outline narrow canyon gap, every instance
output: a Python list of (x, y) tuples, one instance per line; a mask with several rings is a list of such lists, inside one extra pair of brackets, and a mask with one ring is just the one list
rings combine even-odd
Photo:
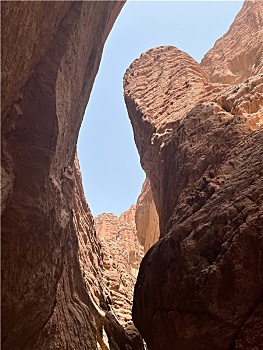
[[(179, 349), (255, 349), (263, 346), (262, 296), (263, 292), (262, 233), (263, 226), (262, 187), (263, 164), (262, 103), (263, 99), (262, 24), (263, 4), (255, 1), (246, 1), (227, 34), (219, 40), (199, 65), (188, 55), (173, 47), (161, 47), (148, 51), (131, 65), (124, 77), (125, 99), (142, 165), (147, 177), (137, 204), (119, 218), (112, 216), (97, 218), (95, 224), (84, 196), (78, 161), (75, 155), (78, 132), (98, 68), (105, 40), (124, 2), (78, 1), (44, 2), (2, 2), (2, 119), (1, 200), (2, 222), (2, 349), (130, 349), (139, 350), (144, 348), (140, 335), (127, 315), (121, 312), (131, 305), (122, 293), (125, 282), (119, 286), (119, 275), (107, 279), (108, 266), (115, 264), (114, 255), (127, 248), (129, 262), (137, 270), (143, 244), (146, 255), (141, 265), (134, 296), (133, 319), (150, 350)], [(130, 237), (134, 236), (136, 221), (138, 242), (127, 239), (122, 245), (112, 245), (112, 252), (104, 251), (103, 243), (112, 239), (103, 228), (103, 221), (109, 221), (110, 233), (118, 238), (123, 230)], [(121, 297), (124, 308), (120, 310), (115, 307)], [(122, 260), (122, 274), (129, 270)], [(154, 245), (159, 236), (159, 218), (161, 239)]]

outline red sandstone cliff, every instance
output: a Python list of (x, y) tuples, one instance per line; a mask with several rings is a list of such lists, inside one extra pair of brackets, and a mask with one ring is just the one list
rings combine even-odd
[(115, 214), (102, 214), (95, 218), (95, 225), (97, 234), (102, 247), (101, 247), (103, 266), (103, 277), (105, 282), (109, 289), (112, 309), (117, 318), (124, 327), (132, 324), (132, 318), (131, 313), (133, 296), (133, 292), (141, 260), (143, 256), (143, 248), (137, 239), (135, 223), (135, 206), (133, 206), (121, 215), (119, 219)]
[[(157, 222), (154, 201), (160, 218), (161, 238), (148, 252), (142, 264), (134, 299), (134, 319), (151, 349), (253, 349), (262, 347), (262, 217), (262, 153), (262, 66), (262, 2), (247, 1), (227, 34), (216, 43), (199, 65), (187, 55), (174, 48), (167, 47), (151, 50), (134, 63), (126, 74), (125, 87), (126, 102), (132, 120), (141, 160), (152, 186), (146, 185), (137, 203), (136, 221), (140, 240), (147, 250), (160, 234), (151, 217)], [(130, 284), (125, 285), (124, 274), (129, 283), (134, 280), (139, 248), (130, 238), (134, 235), (133, 220), (134, 209), (119, 218), (106, 216), (113, 227), (123, 228), (128, 235), (121, 252), (117, 243), (105, 248), (115, 230), (111, 231), (100, 241), (95, 231), (93, 219), (84, 197), (75, 149), (79, 127), (98, 67), (104, 43), (111, 27), (122, 6), (123, 2), (75, 2), (71, 1), (49, 2), (1, 2), (2, 14), (2, 157), (1, 161), (2, 263), (2, 349), (142, 349), (142, 343), (126, 312), (130, 307)], [(119, 272), (114, 274), (107, 269), (114, 264), (110, 251), (118, 260)], [(130, 254), (120, 257), (125, 250)]]
[[(262, 47), (262, 26), (263, 2), (247, 1), (244, 5), (228, 33), (219, 40), (200, 65), (188, 55), (173, 47), (161, 47), (150, 50), (133, 62), (124, 77), (125, 101), (134, 131), (135, 139), (143, 167), (150, 181), (160, 221), (160, 239), (147, 253), (142, 262), (135, 290), (133, 310), (134, 322), (145, 339), (150, 350), (193, 349), (263, 349), (263, 319), (262, 315), (263, 289), (263, 190), (263, 128), (263, 75), (259, 74), (262, 64), (257, 55)], [(233, 43), (235, 32), (242, 36), (242, 41)], [(230, 61), (235, 70), (230, 74), (227, 68)], [(239, 67), (240, 57), (246, 61)], [(223, 46), (231, 42), (232, 46)]]
[(147, 177), (142, 187), (141, 192), (138, 198), (136, 205), (135, 219), (136, 225), (136, 233), (139, 241), (144, 247), (144, 252), (146, 253), (152, 245), (158, 241), (160, 233), (159, 226), (159, 218), (156, 209), (155, 203), (153, 197), (149, 179)]
[(263, 33), (262, 10), (262, 2), (257, 0), (248, 0), (250, 1), (245, 1), (242, 9), (236, 17), (234, 22), (230, 27), (227, 33), (222, 38), (218, 39), (214, 46), (205, 56), (200, 64), (204, 71), (208, 74), (209, 78), (212, 82), (216, 82), (232, 84), (237, 84), (243, 82), (252, 76), (263, 73)]
[[(99, 65), (104, 43), (111, 28), (124, 3), (120, 2), (80, 1), (38, 2), (1, 2), (2, 28), (1, 32), (2, 48), (1, 64), (2, 84), (2, 141), (1, 176), (2, 243), (1, 247), (2, 269), (2, 349), (123, 349), (127, 347), (138, 350), (143, 345), (135, 329), (125, 330), (108, 309), (107, 290), (103, 282), (101, 270), (103, 266), (99, 242), (96, 237), (92, 217), (84, 197), (78, 165), (74, 160), (79, 129)], [(83, 263), (87, 273), (83, 275)]]
[(142, 248), (137, 240), (134, 219), (135, 206), (125, 212), (118, 218), (112, 214), (102, 214), (94, 220), (92, 216), (84, 195), (80, 171), (77, 159), (75, 159), (74, 168), (75, 193), (74, 197), (73, 214), (73, 219), (75, 230), (78, 236), (78, 256), (85, 287), (89, 295), (90, 302), (89, 306), (95, 316), (95, 324), (98, 349), (123, 349), (130, 348), (136, 350), (143, 349), (142, 340), (131, 319), (131, 312), (133, 295), (133, 291), (139, 267), (142, 257)]

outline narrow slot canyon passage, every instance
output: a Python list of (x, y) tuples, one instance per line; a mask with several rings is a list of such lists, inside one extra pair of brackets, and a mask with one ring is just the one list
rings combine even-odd
[(1, 163), (1, 349), (6, 350), (74, 350), (248, 350), (263, 349), (263, 205), (263, 28), (263, 2), (255, 0), (220, 2), (192, 1), (69, 1), (2, 1), (1, 6), (1, 144), (2, 148)]
[[(227, 11), (223, 3), (193, 3), (129, 2), (123, 8), (110, 34), (105, 46), (100, 67), (86, 111), (78, 142), (78, 154), (86, 197), (94, 217), (95, 228), (102, 255), (102, 283), (106, 300), (103, 307), (108, 303), (111, 311), (124, 328), (133, 327), (132, 312), (133, 294), (140, 263), (144, 255), (159, 238), (160, 233), (158, 216), (152, 193), (149, 178), (142, 186), (144, 175), (139, 162), (139, 157), (123, 96), (123, 77), (126, 70), (133, 61), (149, 49), (166, 44), (173, 45), (191, 54), (198, 62), (212, 46), (216, 40), (226, 32), (240, 8), (242, 3), (231, 3)], [(82, 253), (81, 258), (83, 274), (87, 286), (94, 283), (90, 277), (90, 263)], [(217, 18), (226, 12), (225, 21), (216, 22)], [(137, 18), (135, 27), (134, 18)]]

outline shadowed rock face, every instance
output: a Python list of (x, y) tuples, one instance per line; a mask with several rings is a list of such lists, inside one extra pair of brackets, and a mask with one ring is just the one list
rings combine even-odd
[[(263, 282), (263, 206), (263, 158), (263, 74), (257, 74), (249, 77), (241, 69), (234, 81), (239, 81), (238, 85), (222, 84), (234, 82), (214, 78), (213, 65), (223, 68), (225, 63), (217, 55), (218, 46), (224, 53), (224, 43), (238, 30), (242, 30), (242, 23), (247, 27), (255, 16), (262, 24), (263, 2), (246, 2), (230, 30), (209, 53), (212, 66), (197, 63), (188, 55), (173, 47), (161, 47), (150, 50), (134, 61), (124, 76), (125, 99), (142, 165), (150, 181), (160, 221), (160, 239), (147, 253), (142, 262), (135, 289), (133, 312), (134, 322), (146, 341), (150, 350), (193, 349), (253, 349), (263, 347), (263, 318), (262, 314)], [(240, 56), (244, 47), (243, 43), (233, 51), (226, 48), (227, 58)], [(254, 48), (245, 30), (243, 41), (249, 42), (247, 57), (253, 57)], [(250, 24), (255, 38), (262, 28), (256, 28)]]
[[(142, 343), (135, 329), (124, 329), (109, 311), (100, 270), (102, 266), (100, 246), (95, 234), (92, 216), (85, 200), (81, 183), (81, 177), (75, 153), (78, 134), (84, 112), (99, 65), (104, 43), (111, 28), (124, 3), (120, 2), (65, 1), (55, 2), (5, 2), (1, 3), (2, 11), (2, 156), (1, 162), (2, 188), (1, 205), (2, 213), (2, 349), (9, 349), (119, 349), (141, 349)], [(85, 271), (89, 270), (89, 281), (80, 269), (85, 262)]]

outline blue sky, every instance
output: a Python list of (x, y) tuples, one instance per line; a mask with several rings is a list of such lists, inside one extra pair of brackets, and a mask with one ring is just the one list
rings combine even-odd
[(150, 48), (162, 45), (173, 45), (186, 52), (199, 62), (204, 55), (227, 30), (242, 6), (243, 1), (128, 1), (118, 17), (105, 45), (101, 64), (85, 114), (79, 137), (78, 152), (82, 174), (85, 194), (94, 217), (103, 212), (110, 212), (119, 215), (133, 204), (135, 204), (145, 177), (140, 165), (138, 153), (134, 142), (132, 129), (124, 103), (122, 81), (125, 71), (133, 61)]

